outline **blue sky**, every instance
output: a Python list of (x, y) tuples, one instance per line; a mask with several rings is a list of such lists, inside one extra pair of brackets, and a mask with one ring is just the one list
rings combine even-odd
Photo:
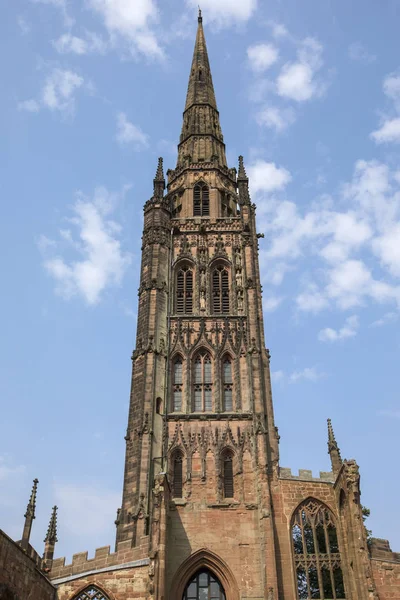
[[(59, 505), (59, 541), (56, 552), (59, 557), (114, 542), (114, 521), (121, 494), (132, 351), (134, 342), (143, 204), (150, 196), (158, 156), (163, 155), (166, 168), (174, 168), (197, 20), (197, 0), (17, 0), (2, 3), (0, 25), (2, 92), (0, 96), (1, 264), (2, 269), (0, 391), (2, 399), (2, 433), (0, 441), (0, 526), (15, 539), (20, 537), (33, 477), (39, 477), (37, 515), (31, 540), (40, 551), (53, 504)], [(400, 75), (397, 0), (356, 0), (350, 3), (285, 0), (203, 0), (202, 8), (213, 77), (230, 167), (244, 154), (253, 198), (257, 205), (258, 229), (266, 235), (260, 243), (267, 343), (272, 355), (273, 391), (282, 467), (329, 470), (325, 419), (331, 416), (343, 457), (358, 459), (362, 478), (362, 502), (372, 510), (369, 525), (376, 537), (389, 538), (394, 550), (400, 550), (398, 447), (400, 419), (399, 386), (400, 226)]]

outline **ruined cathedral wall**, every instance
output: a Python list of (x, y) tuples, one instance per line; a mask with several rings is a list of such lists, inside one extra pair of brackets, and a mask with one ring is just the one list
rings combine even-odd
[(388, 541), (380, 539), (373, 538), (371, 545), (371, 564), (373, 577), (376, 588), (378, 594), (379, 600), (396, 600), (400, 598), (400, 553), (392, 552)]
[(77, 594), (91, 584), (96, 586), (106, 593), (110, 600), (146, 600), (149, 598), (148, 591), (148, 566), (143, 566), (134, 568), (92, 574), (68, 581), (57, 586), (57, 600), (71, 600)]
[(299, 505), (309, 497), (326, 504), (336, 517), (337, 507), (335, 492), (333, 488), (333, 474), (321, 472), (319, 477), (313, 477), (311, 471), (305, 470), (300, 470), (298, 475), (292, 475), (289, 469), (280, 469), (280, 478), (271, 484), (271, 494), (276, 540), (276, 556), (278, 585), (282, 594), (282, 598), (296, 598), (296, 584), (292, 545), (291, 522), (293, 514)]
[(20, 546), (8, 537), (4, 532), (0, 530), (0, 598), (12, 598), (16, 600), (53, 600), (55, 592), (54, 587), (47, 578), (40, 570), (35, 561), (22, 550)]

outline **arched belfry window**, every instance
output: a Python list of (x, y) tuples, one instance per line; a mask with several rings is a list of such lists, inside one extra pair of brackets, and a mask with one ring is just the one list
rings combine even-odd
[(73, 600), (110, 600), (109, 597), (96, 586), (94, 585), (90, 585), (73, 598)]
[(201, 182), (195, 185), (193, 195), (193, 216), (209, 216), (210, 203), (209, 200), (209, 188), (205, 183)]
[(173, 379), (172, 383), (173, 387), (173, 404), (172, 408), (173, 412), (182, 412), (182, 399), (183, 377), (183, 363), (182, 359), (179, 355), (173, 362)]
[(229, 313), (229, 274), (227, 269), (224, 265), (219, 265), (212, 271), (212, 286), (213, 308), (213, 313)]
[(233, 454), (229, 449), (222, 454), (222, 470), (223, 488), (224, 498), (234, 498), (234, 491), (233, 468)]
[(223, 392), (223, 411), (228, 412), (233, 411), (233, 389), (232, 366), (232, 361), (230, 356), (224, 356), (222, 363), (222, 370)]
[(192, 313), (193, 305), (193, 272), (191, 268), (185, 265), (178, 269), (176, 281), (176, 312), (185, 314)]
[(339, 549), (336, 528), (332, 513), (325, 505), (318, 501), (310, 498), (301, 504), (292, 518), (292, 534), (293, 550), (296, 573), (297, 587), (297, 600), (319, 599), (324, 600), (340, 600), (345, 599), (345, 594)]
[(226, 598), (223, 587), (217, 577), (207, 569), (202, 569), (193, 576), (187, 585), (183, 596), (183, 600), (226, 600)]
[(212, 411), (212, 363), (210, 354), (205, 350), (198, 353), (194, 361), (193, 383), (194, 391), (193, 408), (194, 412), (208, 412)]
[(172, 464), (173, 471), (172, 484), (172, 490), (174, 498), (182, 498), (183, 494), (183, 457), (182, 452), (178, 451), (173, 455)]

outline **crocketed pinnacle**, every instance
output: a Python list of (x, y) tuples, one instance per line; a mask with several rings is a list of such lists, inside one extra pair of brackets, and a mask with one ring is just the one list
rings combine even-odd
[(332, 467), (333, 471), (338, 472), (342, 464), (342, 460), (339, 447), (336, 441), (331, 421), (328, 417), (327, 423), (328, 427), (328, 453), (330, 454)]
[(37, 478), (36, 477), (33, 481), (33, 485), (31, 494), (24, 517), (27, 518), (35, 519), (36, 498), (37, 494), (37, 486), (39, 482)]
[(245, 170), (243, 157), (244, 156), (240, 155), (238, 160), (239, 160), (238, 176), (238, 180), (248, 180), (247, 175)]
[(165, 181), (163, 169), (163, 158), (159, 156), (158, 160), (158, 164), (156, 173), (155, 177), (153, 181), (154, 191), (154, 198), (160, 199), (163, 197), (165, 188)]
[(57, 506), (54, 506), (53, 508), (46, 536), (44, 540), (45, 543), (55, 544), (58, 540), (57, 539)]
[(202, 163), (211, 163), (226, 167), (225, 147), (221, 130), (208, 55), (203, 26), (201, 11), (199, 11), (197, 32), (187, 92), (185, 108), (183, 116), (183, 122), (178, 149), (178, 166)]
[(239, 205), (250, 205), (249, 181), (245, 170), (243, 156), (239, 156), (239, 160), (237, 181), (239, 198)]

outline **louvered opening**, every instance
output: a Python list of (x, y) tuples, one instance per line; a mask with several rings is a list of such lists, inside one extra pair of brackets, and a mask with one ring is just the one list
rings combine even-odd
[(199, 185), (196, 185), (194, 189), (194, 198), (193, 202), (194, 202), (193, 208), (193, 212), (194, 216), (201, 216), (201, 189)]
[(177, 455), (174, 457), (173, 474), (173, 493), (174, 497), (178, 498), (182, 497), (183, 488), (182, 465), (182, 456)]
[(202, 216), (209, 216), (209, 189), (207, 186), (203, 186), (202, 189)]
[(180, 270), (177, 275), (177, 280), (176, 303), (176, 312), (179, 313), (183, 313), (184, 311), (184, 281), (185, 277), (183, 271)]
[(193, 274), (191, 270), (186, 271), (186, 288), (185, 301), (186, 299), (185, 306), (185, 312), (188, 313), (192, 313), (193, 303)]
[(229, 281), (228, 272), (224, 269), (221, 274), (222, 286), (222, 312), (225, 313), (229, 313)]
[(220, 278), (220, 274), (218, 270), (216, 269), (213, 273), (213, 312), (216, 313), (220, 313), (221, 311), (221, 301)]
[(234, 498), (233, 470), (232, 455), (225, 455), (223, 458), (223, 472), (224, 494), (224, 498)]

